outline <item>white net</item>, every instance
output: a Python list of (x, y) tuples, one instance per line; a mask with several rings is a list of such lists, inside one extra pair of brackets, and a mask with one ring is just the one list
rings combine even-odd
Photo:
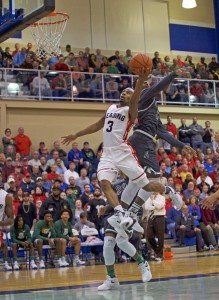
[(54, 12), (40, 20), (40, 22), (35, 23), (30, 26), (32, 34), (33, 37), (36, 43), (38, 50), (38, 55), (42, 58), (44, 58), (48, 56), (58, 56), (61, 54), (60, 47), (60, 42), (64, 31), (66, 27), (67, 22), (69, 18), (68, 14), (62, 13)]

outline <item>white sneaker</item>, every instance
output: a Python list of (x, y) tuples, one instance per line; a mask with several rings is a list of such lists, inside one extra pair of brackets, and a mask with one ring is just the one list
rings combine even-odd
[(146, 262), (139, 264), (139, 266), (138, 266), (140, 271), (142, 274), (142, 280), (143, 282), (147, 282), (151, 280), (152, 279), (152, 275), (151, 273), (149, 264)]
[(168, 194), (172, 201), (172, 205), (175, 206), (176, 206), (177, 209), (181, 209), (183, 204), (183, 202), (182, 198), (172, 187), (168, 186), (170, 190), (169, 194)]
[(205, 251), (209, 250), (209, 247), (206, 245), (204, 245), (203, 250)]
[(76, 266), (85, 265), (85, 262), (80, 260), (79, 258), (74, 258), (73, 262), (73, 266)]
[(13, 266), (14, 270), (19, 270), (20, 268), (19, 263), (16, 261), (15, 261)]
[(5, 271), (11, 271), (12, 269), (11, 265), (10, 267), (7, 261), (4, 263), (4, 267)]
[(138, 217), (137, 214), (136, 214), (131, 211), (127, 211), (125, 214), (126, 217), (130, 217), (132, 219), (133, 223), (131, 227), (132, 228), (126, 227), (126, 220), (121, 221), (120, 227), (124, 230), (127, 231), (128, 234), (130, 230), (134, 230), (140, 233), (144, 233), (144, 229), (142, 227), (139, 223), (138, 221)]
[(210, 245), (209, 248), (210, 252), (212, 249), (213, 251), (218, 249), (216, 248), (218, 247), (216, 247), (212, 245)]
[(43, 260), (40, 260), (40, 269), (45, 269), (45, 264)]
[(116, 277), (114, 278), (110, 278), (107, 274), (107, 278), (106, 280), (103, 284), (98, 287), (98, 291), (104, 291), (116, 289), (119, 287), (119, 282), (117, 278)]
[(59, 267), (65, 267), (65, 265), (64, 261), (60, 258), (59, 257), (58, 262)]
[(64, 258), (63, 256), (62, 261), (65, 267), (69, 266), (69, 263), (67, 262), (65, 256)]
[[(129, 228), (133, 223), (133, 219), (129, 216), (129, 213), (125, 212), (127, 213), (117, 210), (115, 210), (113, 215), (107, 219), (108, 223), (113, 227), (115, 228), (117, 232), (121, 229), (125, 228)], [(122, 223), (122, 227), (120, 226)]]
[(31, 261), (30, 265), (31, 269), (35, 270), (33, 269), (38, 269), (37, 265), (36, 265), (34, 260), (31, 260)]

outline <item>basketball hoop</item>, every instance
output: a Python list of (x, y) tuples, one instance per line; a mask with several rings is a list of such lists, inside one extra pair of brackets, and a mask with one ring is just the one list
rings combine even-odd
[(61, 54), (60, 47), (60, 42), (64, 31), (66, 27), (69, 16), (67, 13), (57, 12), (52, 12), (46, 17), (45, 17), (38, 22), (35, 23), (30, 26), (32, 34), (33, 37), (36, 43), (38, 49), (38, 53), (39, 57), (44, 58), (48, 55), (51, 56), (58, 56)]

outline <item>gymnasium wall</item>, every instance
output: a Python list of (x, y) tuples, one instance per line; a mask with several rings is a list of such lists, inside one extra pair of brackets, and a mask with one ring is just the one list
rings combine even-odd
[(197, 0), (197, 7), (193, 9), (183, 9), (181, 5), (182, 1), (180, 0), (169, 0), (169, 11), (170, 33), (170, 38), (171, 46), (172, 53), (185, 55), (189, 52), (193, 52), (197, 55), (202, 55), (202, 53), (208, 53), (204, 56), (212, 57), (211, 56), (217, 53), (216, 35), (213, 0)]
[[(52, 148), (52, 143), (56, 140), (61, 140), (61, 136), (76, 132), (95, 122), (102, 117), (109, 104), (92, 104), (75, 102), (73, 103), (51, 102), (23, 101), (6, 101), (2, 100), (0, 103), (0, 133), (2, 137), (4, 134), (4, 130), (8, 127), (12, 129), (12, 136), (17, 135), (17, 130), (21, 125), (25, 130), (25, 134), (29, 135), (33, 143), (32, 149), (38, 149), (39, 141), (45, 141), (48, 148)], [(180, 118), (185, 117), (187, 120), (187, 124), (191, 125), (193, 116), (197, 116), (199, 120), (199, 124), (204, 125), (205, 120), (211, 120), (212, 126), (215, 130), (219, 129), (218, 109), (214, 108), (207, 108), (183, 107), (183, 113), (179, 106), (175, 107), (169, 106), (168, 107), (160, 106), (161, 118), (165, 124), (167, 115), (172, 115), (174, 123), (178, 126), (180, 126)], [(96, 150), (101, 141), (101, 130), (100, 132), (77, 139), (81, 148), (83, 141), (89, 141), (92, 147)], [(65, 147), (64, 145), (63, 149), (68, 150), (71, 146)]]
[[(88, 46), (92, 49), (98, 48), (103, 49), (103, 54), (110, 55), (116, 48), (125, 51), (128, 47), (134, 52), (146, 52), (151, 54), (157, 50), (163, 55), (180, 53), (185, 54), (192, 51), (194, 57), (202, 56), (202, 52), (209, 53), (204, 56), (209, 57), (216, 53), (215, 23), (214, 18), (213, 0), (197, 0), (198, 7), (191, 10), (186, 10), (181, 7), (182, 0), (102, 0), (56, 0), (56, 10), (66, 12), (71, 15), (61, 42), (62, 47), (69, 43), (72, 45), (75, 52), (82, 48)], [(25, 29), (22, 34), (23, 36), (22, 40), (16, 39), (9, 39), (6, 43), (13, 43), (18, 42), (25, 44), (30, 41), (34, 42), (29, 29)]]

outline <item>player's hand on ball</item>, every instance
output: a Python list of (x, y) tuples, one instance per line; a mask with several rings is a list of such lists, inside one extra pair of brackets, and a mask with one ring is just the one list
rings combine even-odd
[(196, 151), (191, 147), (186, 145), (187, 146), (184, 146), (183, 150), (185, 153), (189, 153), (193, 155), (194, 157), (196, 155)]
[(63, 140), (62, 139), (62, 144), (70, 145), (68, 144), (73, 141), (77, 138), (76, 134), (71, 134), (73, 135), (69, 135), (61, 137)]
[(139, 70), (138, 74), (139, 76), (139, 80), (143, 82), (147, 80), (150, 73), (151, 73), (151, 69), (149, 68), (143, 68)]

